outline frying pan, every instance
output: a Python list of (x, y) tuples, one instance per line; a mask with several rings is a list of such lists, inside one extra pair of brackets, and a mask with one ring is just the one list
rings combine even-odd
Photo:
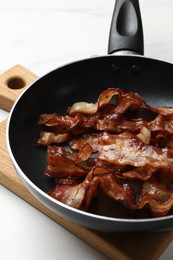
[(46, 192), (54, 186), (54, 180), (44, 175), (46, 164), (46, 151), (35, 146), (39, 135), (40, 129), (37, 123), (39, 115), (43, 113), (51, 113), (66, 114), (67, 107), (78, 101), (95, 102), (99, 94), (104, 90), (110, 87), (118, 87), (128, 91), (138, 92), (151, 106), (171, 106), (173, 103), (173, 95), (172, 91), (173, 79), (173, 64), (149, 58), (143, 57), (143, 32), (138, 0), (117, 0), (114, 9), (110, 32), (108, 50), (108, 55), (78, 61), (61, 67), (50, 72), (32, 84), (18, 99), (15, 103), (10, 113), (7, 128), (7, 143), (10, 156), (13, 163), (19, 176), (25, 185), (37, 199), (49, 208), (58, 214), (76, 223), (95, 230), (111, 232), (151, 230), (158, 230), (169, 229), (173, 227), (173, 216), (169, 216), (157, 218), (138, 219), (128, 211), (120, 207), (118, 203), (110, 201), (101, 201), (102, 207), (100, 207), (99, 200), (91, 212), (84, 212), (70, 207), (48, 196)]

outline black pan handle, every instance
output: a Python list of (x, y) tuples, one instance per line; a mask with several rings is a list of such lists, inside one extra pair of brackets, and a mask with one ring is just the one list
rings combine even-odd
[(108, 52), (108, 54), (112, 54), (119, 51), (128, 51), (135, 52), (135, 53), (143, 55), (144, 54), (143, 31), (139, 4), (138, 0), (116, 0), (115, 6), (112, 19), (109, 37)]

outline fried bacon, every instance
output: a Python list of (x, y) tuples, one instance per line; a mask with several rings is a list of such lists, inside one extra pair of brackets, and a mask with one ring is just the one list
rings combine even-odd
[(58, 143), (56, 144), (66, 142), (69, 138), (70, 137), (68, 133), (57, 134), (52, 132), (50, 132), (42, 131), (40, 134), (40, 139), (38, 140), (38, 144), (44, 145), (48, 145), (52, 143)]
[(150, 208), (152, 212), (153, 216), (154, 216), (158, 217), (167, 215), (169, 213), (170, 209), (173, 205), (173, 193), (172, 178), (172, 174), (169, 172), (162, 172), (164, 173), (159, 172), (151, 177), (150, 179), (143, 184), (142, 192), (139, 203), (138, 202), (137, 209), (143, 208), (145, 206), (143, 205), (148, 205)]
[[(116, 201), (120, 201), (130, 209), (136, 211), (145, 208), (150, 209), (152, 217), (161, 217), (169, 214), (173, 205), (173, 108), (159, 107), (153, 107), (148, 105), (141, 96), (136, 93), (131, 92), (127, 93), (121, 89), (110, 88), (101, 93), (96, 103), (79, 102), (74, 104), (68, 108), (68, 114), (64, 116), (56, 114), (41, 114), (37, 123), (43, 127), (38, 140), (38, 145), (42, 145), (47, 147), (47, 166), (45, 170), (45, 174), (56, 179), (57, 185), (47, 193), (61, 202), (78, 209), (88, 211), (99, 190), (103, 191), (105, 195)], [(140, 187), (136, 188), (140, 182)]]
[(80, 149), (81, 150), (77, 153), (72, 153), (66, 150), (62, 147), (55, 146), (48, 146), (47, 157), (48, 165), (46, 169), (45, 174), (49, 176), (61, 178), (60, 177), (76, 176), (77, 177), (85, 175), (86, 171), (84, 168), (79, 165), (79, 163), (83, 162), (89, 159), (92, 152), (92, 148), (89, 144), (85, 143)]
[(172, 151), (168, 148), (161, 148), (145, 144), (140, 140), (135, 135), (128, 132), (123, 132), (122, 134), (116, 135), (110, 135), (109, 139), (108, 144), (100, 146), (98, 155), (101, 160), (110, 162), (114, 164), (123, 165), (130, 165), (136, 167), (141, 167), (147, 165), (154, 167), (158, 169), (162, 168), (166, 168), (173, 172), (173, 155)]

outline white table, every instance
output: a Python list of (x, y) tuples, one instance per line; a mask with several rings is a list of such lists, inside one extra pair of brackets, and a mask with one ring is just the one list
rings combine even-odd
[[(93, 54), (103, 55), (107, 53), (107, 47), (110, 24), (114, 5), (114, 0), (89, 0), (85, 1), (75, 0), (31, 0), (27, 1), (21, 0), (0, 0), (0, 73), (19, 63), (39, 76), (40, 76), (70, 61), (88, 57)], [(106, 259), (104, 256), (86, 244), (18, 197), (0, 185), (0, 259), (5, 260), (25, 260), (84, 259), (82, 260)], [(143, 20), (145, 47), (145, 55), (151, 57), (168, 61), (173, 62), (173, 25), (173, 0), (140, 0), (141, 11)], [(160, 259), (173, 259), (173, 243), (171, 243)], [(3, 120), (8, 114), (0, 109), (0, 120)]]

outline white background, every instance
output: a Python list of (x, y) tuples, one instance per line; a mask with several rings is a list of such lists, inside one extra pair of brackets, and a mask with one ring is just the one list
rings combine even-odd
[[(69, 62), (88, 57), (94, 54), (103, 55), (107, 53), (108, 38), (110, 25), (114, 4), (114, 0), (89, 0), (85, 1), (75, 0), (31, 0), (27, 1), (23, 0), (0, 0), (0, 73), (17, 64), (21, 64), (39, 76), (44, 74), (57, 67)], [(18, 197), (0, 185), (0, 259), (5, 260), (30, 260), (81, 259), (91, 260), (98, 259), (100, 260), (107, 259), (98, 252), (86, 244)], [(140, 4), (143, 22), (145, 46), (145, 55), (151, 57), (168, 61), (173, 62), (173, 0), (140, 0)], [(173, 258), (173, 246), (172, 242), (168, 248), (161, 257), (160, 260)], [(4, 119), (7, 115), (4, 111), (0, 110), (0, 120)]]

